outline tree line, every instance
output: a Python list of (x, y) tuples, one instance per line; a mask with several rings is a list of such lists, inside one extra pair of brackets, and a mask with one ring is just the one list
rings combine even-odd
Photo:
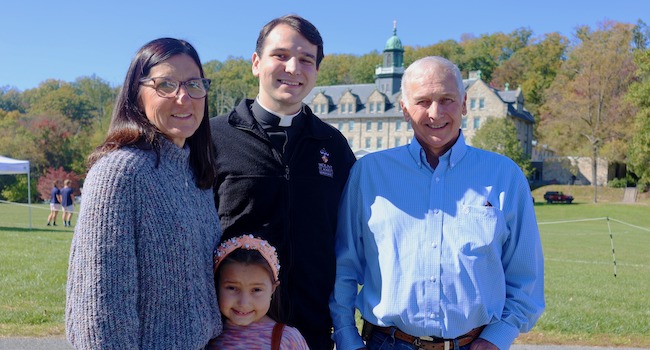
[[(535, 37), (530, 29), (520, 28), (508, 34), (463, 35), (459, 41), (447, 40), (423, 47), (405, 46), (404, 61), (405, 66), (424, 56), (433, 55), (446, 57), (457, 64), (465, 76), (471, 71), (480, 70), (482, 79), (495, 89), (522, 88), (526, 108), (536, 117), (535, 138), (560, 155), (599, 157), (626, 164), (631, 181), (650, 185), (650, 29), (642, 20), (634, 24), (606, 21), (593, 28), (586, 26), (578, 27), (570, 38), (554, 32)], [(36, 88), (21, 91), (9, 85), (0, 88), (0, 155), (30, 160), (34, 180), (62, 171), (82, 179), (86, 171), (85, 158), (103, 139), (106, 134), (118, 89), (95, 75), (77, 78), (73, 83), (52, 79), (41, 82)], [(251, 74), (251, 64), (248, 58), (229, 57), (226, 61), (206, 61), (203, 66), (207, 78), (213, 79), (209, 94), (209, 110), (212, 115), (227, 113), (242, 99), (256, 97), (258, 80)], [(363, 55), (331, 54), (324, 57), (316, 85), (362, 84), (374, 82), (374, 70), (382, 61), (381, 51), (374, 51)], [(26, 199), (26, 184), (19, 177), (2, 176), (0, 180), (0, 197), (18, 201)]]

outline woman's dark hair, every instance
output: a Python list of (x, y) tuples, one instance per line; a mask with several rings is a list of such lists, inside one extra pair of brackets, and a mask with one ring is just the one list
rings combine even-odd
[[(259, 251), (256, 250), (240, 249), (235, 250), (229, 254), (223, 259), (215, 273), (214, 279), (216, 288), (218, 291), (220, 273), (223, 267), (230, 264), (237, 263), (247, 265), (255, 265), (264, 268), (267, 272), (273, 284), (277, 283), (272, 270), (268, 262)], [(267, 314), (270, 318), (277, 322), (282, 322), (281, 306), (280, 295), (280, 285), (278, 285), (272, 295), (272, 297), (269, 310)]]
[[(198, 53), (187, 41), (170, 38), (159, 38), (147, 43), (137, 52), (130, 65), (123, 85), (118, 95), (113, 112), (107, 136), (103, 144), (96, 148), (88, 158), (88, 168), (105, 155), (110, 152), (126, 146), (133, 146), (144, 149), (153, 149), (156, 153), (159, 162), (160, 156), (160, 138), (164, 137), (159, 129), (148, 120), (139, 103), (140, 80), (148, 76), (152, 68), (176, 55), (186, 54), (193, 59), (200, 71), (200, 77), (204, 79), (204, 73)], [(190, 149), (190, 164), (196, 177), (197, 186), (204, 189), (211, 188), (215, 180), (214, 151), (210, 133), (208, 104), (206, 100), (204, 114), (199, 126), (193, 135), (185, 140)]]
[(287, 15), (273, 19), (260, 30), (256, 44), (256, 52), (258, 56), (262, 57), (265, 40), (271, 31), (277, 26), (281, 24), (287, 25), (299, 33), (304, 37), (312, 44), (317, 46), (316, 68), (318, 69), (324, 56), (323, 44), (323, 40), (317, 28), (309, 21), (297, 15)]

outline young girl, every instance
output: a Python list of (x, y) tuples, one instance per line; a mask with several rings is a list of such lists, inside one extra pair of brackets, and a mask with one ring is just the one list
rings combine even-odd
[(215, 251), (215, 282), (219, 307), (225, 322), (222, 334), (208, 344), (207, 350), (235, 350), (239, 349), (254, 350), (296, 350), (308, 349), (306, 342), (298, 330), (275, 321), (275, 311), (270, 311), (272, 300), (274, 304), (274, 310), (279, 310), (276, 293), (279, 285), (279, 272), (280, 266), (275, 248), (266, 241), (249, 234), (224, 241)]

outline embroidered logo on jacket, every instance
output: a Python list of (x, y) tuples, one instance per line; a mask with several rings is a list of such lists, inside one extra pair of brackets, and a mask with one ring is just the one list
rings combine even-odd
[(328, 163), (330, 154), (325, 150), (327, 149), (323, 148), (320, 151), (321, 158), (323, 162), (324, 163), (318, 163), (319, 173), (320, 175), (325, 176), (332, 178), (333, 178), (333, 167), (330, 165), (326, 163)]

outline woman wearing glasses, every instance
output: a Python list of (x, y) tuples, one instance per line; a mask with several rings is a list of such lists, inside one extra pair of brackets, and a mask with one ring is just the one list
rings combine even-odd
[(215, 176), (206, 97), (210, 82), (204, 75), (197, 51), (188, 43), (178, 39), (163, 38), (149, 42), (138, 51), (130, 66), (117, 100), (106, 140), (88, 157), (89, 169), (84, 185), (84, 198), (72, 241), (67, 284), (66, 329), (67, 338), (76, 349), (200, 349), (221, 332), (222, 325), (214, 289), (212, 270), (212, 253), (220, 238), (221, 233), (211, 188)]

